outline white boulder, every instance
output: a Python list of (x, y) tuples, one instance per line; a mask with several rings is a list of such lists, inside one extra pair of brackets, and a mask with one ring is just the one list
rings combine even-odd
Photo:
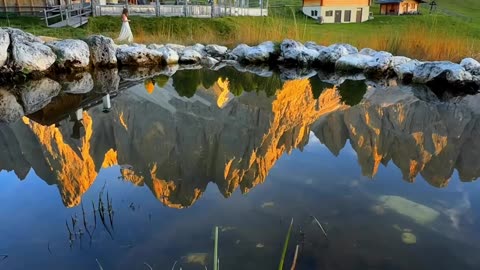
[(417, 60), (411, 60), (404, 63), (400, 63), (400, 62), (393, 63), (393, 69), (397, 76), (400, 80), (409, 80), (412, 78), (414, 70), (419, 65), (423, 63)]
[(167, 47), (175, 51), (180, 55), (182, 54), (186, 47), (182, 45), (174, 44), (169, 44), (171, 43), (165, 45), (165, 47)]
[(191, 48), (186, 48), (183, 52), (180, 58), (180, 62), (185, 63), (197, 63), (202, 59), (203, 55), (196, 50), (195, 50)]
[(38, 37), (34, 36), (34, 35), (23, 31), (19, 29), (13, 28), (3, 28), (8, 34), (9, 32), (10, 38), (11, 40), (20, 41), (24, 41), (40, 43), (44, 43), (44, 41)]
[(275, 53), (275, 45), (272, 41), (267, 41), (253, 47), (247, 47), (249, 48), (244, 47), (244, 53), (243, 60), (252, 63), (261, 62), (265, 62), (269, 60), (271, 56)]
[(321, 45), (317, 45), (315, 42), (309, 41), (304, 44), (305, 47), (309, 49), (316, 50), (318, 52), (320, 52), (322, 50), (326, 48), (326, 47)]
[(156, 50), (160, 50), (166, 47), (165, 45), (161, 44), (150, 44), (146, 47), (149, 49)]
[(464, 69), (474, 75), (480, 76), (480, 63), (474, 59), (472, 58), (466, 58), (462, 60), (460, 64)]
[(168, 65), (176, 64), (178, 63), (180, 58), (178, 53), (174, 50), (168, 47), (164, 47), (158, 50), (163, 56), (162, 55), (163, 62), (167, 64)]
[(54, 41), (46, 44), (53, 50), (57, 57), (56, 62), (57, 66), (62, 69), (68, 68), (77, 69), (84, 69), (88, 67), (90, 60), (90, 53), (89, 48), (86, 42), (80, 40), (66, 39), (68, 40)]
[(5, 65), (7, 61), (8, 57), (8, 49), (10, 45), (10, 37), (8, 33), (9, 32), (3, 31), (5, 30), (0, 29), (0, 67)]
[(14, 67), (24, 73), (29, 73), (35, 71), (43, 72), (49, 69), (53, 65), (56, 60), (56, 56), (52, 49), (42, 43), (38, 42), (32, 42), (22, 38), (18, 39), (12, 39), (12, 55), (13, 63)]
[(464, 69), (461, 65), (446, 61), (440, 61), (436, 62), (427, 62), (419, 65), (414, 69), (413, 74), (413, 81), (417, 83), (427, 83), (436, 80), (445, 80), (450, 83), (454, 83), (466, 81), (472, 81), (472, 75)]
[(251, 49), (251, 47), (245, 44), (240, 44), (234, 48), (229, 54), (230, 61), (231, 60), (243, 60), (247, 51), (247, 50)]
[(364, 72), (368, 74), (382, 74), (386, 72), (391, 68), (391, 64), (393, 55), (391, 53), (383, 51), (379, 51), (379, 52), (374, 53), (371, 57), (370, 61), (368, 61), (366, 66)]
[(293, 61), (299, 64), (307, 64), (312, 62), (316, 60), (320, 53), (316, 50), (307, 48), (301, 43), (294, 40), (287, 39), (282, 42), (280, 46), (281, 50), (281, 55), (285, 61)]
[(358, 53), (358, 50), (354, 47), (348, 44), (334, 44), (327, 47), (326, 47), (319, 52), (318, 61), (323, 64), (327, 65), (331, 64), (335, 64), (337, 60), (346, 55)]
[(210, 44), (205, 46), (205, 50), (207, 53), (209, 55), (213, 57), (222, 57), (227, 53), (228, 49), (227, 47), (213, 44)]
[(126, 47), (119, 47), (116, 54), (117, 60), (120, 64), (130, 66), (147, 66), (158, 65), (162, 62), (163, 54), (156, 50), (149, 49), (143, 46), (128, 46)]
[(341, 57), (337, 60), (335, 64), (335, 68), (336, 70), (349, 72), (362, 71), (366, 68), (368, 63), (372, 61), (373, 57), (363, 54), (357, 53), (355, 54), (351, 54), (345, 55)]
[(115, 66), (117, 63), (116, 51), (116, 47), (117, 47), (112, 39), (104, 36), (98, 35), (94, 35), (85, 39), (85, 41), (88, 45), (90, 50), (90, 54), (91, 62), (94, 66)]

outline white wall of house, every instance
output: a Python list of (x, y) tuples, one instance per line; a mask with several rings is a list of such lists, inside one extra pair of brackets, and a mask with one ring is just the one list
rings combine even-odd
[[(317, 20), (321, 15), (324, 23), (335, 23), (335, 16), (336, 12), (341, 11), (341, 18), (340, 23), (353, 23), (357, 22), (357, 10), (361, 9), (361, 22), (364, 22), (368, 20), (370, 11), (369, 10), (370, 6), (361, 6), (349, 7), (341, 6), (343, 7), (327, 6), (328, 7), (320, 6), (303, 6), (302, 10), (304, 14)], [(350, 21), (346, 20), (346, 14), (349, 13), (344, 11), (350, 11)], [(330, 14), (332, 16), (326, 16)]]

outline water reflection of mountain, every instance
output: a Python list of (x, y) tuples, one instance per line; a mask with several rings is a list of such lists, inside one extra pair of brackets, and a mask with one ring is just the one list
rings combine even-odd
[(339, 110), (320, 119), (313, 125), (312, 129), (321, 142), (327, 146), (331, 152), (337, 155), (349, 139), (352, 146), (356, 152), (363, 174), (371, 177), (375, 175), (380, 164), (386, 165), (390, 160), (401, 170), (405, 180), (414, 181), (419, 174), (433, 186), (440, 187), (447, 185), (456, 168), (462, 181), (473, 181), (480, 175), (480, 164), (477, 157), (480, 152), (480, 144), (477, 139), (480, 134), (480, 117), (478, 109), (478, 103), (480, 96), (467, 96), (448, 103), (438, 102), (437, 97), (427, 90), (404, 87), (369, 92), (361, 103), (345, 110)]
[[(406, 87), (383, 89), (366, 86), (363, 82), (348, 80), (338, 87), (324, 82), (318, 77), (282, 82), (277, 75), (266, 78), (247, 73), (241, 73), (222, 68), (221, 72), (196, 70), (178, 72), (172, 77), (158, 76), (117, 95), (111, 108), (109, 96), (103, 96), (103, 106), (92, 106), (88, 96), (62, 95), (53, 99), (50, 105), (16, 123), (0, 128), (1, 169), (12, 170), (23, 180), (31, 168), (47, 183), (58, 185), (64, 204), (71, 207), (79, 204), (82, 196), (94, 182), (101, 168), (120, 165), (123, 179), (137, 185), (146, 185), (158, 199), (168, 206), (179, 208), (190, 206), (200, 197), (210, 182), (215, 183), (223, 195), (229, 197), (238, 187), (243, 193), (263, 182), (276, 161), (284, 154), (306, 145), (311, 128), (317, 136), (336, 156), (349, 140), (357, 154), (364, 175), (375, 176), (380, 163), (387, 164), (390, 160), (401, 169), (406, 180), (412, 181), (419, 173), (434, 186), (445, 186), (456, 167), (462, 180), (472, 180), (480, 175), (480, 168), (474, 157), (480, 150), (474, 139), (479, 132), (478, 115), (474, 110), (477, 96), (460, 97), (457, 102), (441, 103), (429, 90)], [(88, 104), (87, 110), (75, 109), (76, 104)]]
[[(304, 146), (307, 142), (310, 125), (323, 114), (337, 110), (343, 106), (336, 88), (326, 89), (320, 96), (318, 103), (314, 101), (310, 83), (307, 79), (285, 82), (271, 98), (264, 92), (247, 91), (236, 98), (229, 96), (230, 78), (220, 76), (208, 90), (200, 88), (192, 98), (183, 97), (173, 88), (174, 80), (168, 81), (163, 88), (147, 92), (142, 84), (132, 88), (116, 98), (111, 111), (105, 114), (101, 106), (93, 107), (86, 112), (78, 111), (69, 119), (64, 119), (55, 125), (44, 126), (27, 118), (1, 129), (1, 143), (7, 146), (2, 157), (2, 169), (14, 170), (20, 179), (24, 179), (31, 166), (37, 175), (50, 184), (57, 184), (65, 205), (71, 207), (79, 204), (83, 193), (91, 186), (101, 168), (118, 164), (123, 165), (121, 171), (123, 178), (137, 185), (147, 185), (156, 197), (166, 205), (179, 208), (189, 206), (199, 198), (209, 182), (214, 182), (224, 196), (229, 197), (238, 187), (244, 192), (264, 181), (270, 169), (282, 154)], [(78, 137), (78, 119), (81, 120), (82, 135)]]

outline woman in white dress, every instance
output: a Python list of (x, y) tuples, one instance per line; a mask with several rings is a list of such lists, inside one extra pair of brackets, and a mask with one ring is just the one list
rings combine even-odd
[(128, 43), (132, 43), (133, 41), (133, 35), (129, 24), (128, 15), (128, 9), (126, 8), (125, 7), (122, 13), (122, 26), (119, 37), (118, 36), (117, 41), (122, 42)]

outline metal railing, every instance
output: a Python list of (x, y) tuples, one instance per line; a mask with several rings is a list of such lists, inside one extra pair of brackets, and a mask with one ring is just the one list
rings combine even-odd
[(150, 17), (196, 17), (203, 18), (227, 16), (268, 16), (268, 1), (264, 0), (221, 0), (217, 1), (201, 0), (192, 1), (178, 0), (158, 0), (142, 4), (118, 3), (100, 4), (94, 4), (93, 11), (94, 16), (116, 16), (122, 13), (123, 8), (128, 8), (130, 15)]
[(92, 14), (92, 7), (91, 3), (84, 3), (82, 0), (82, 3), (75, 4), (59, 5), (54, 6), (44, 9), (44, 18), (45, 22), (48, 27), (59, 26), (73, 26), (73, 27), (82, 25), (88, 21), (87, 17)]

